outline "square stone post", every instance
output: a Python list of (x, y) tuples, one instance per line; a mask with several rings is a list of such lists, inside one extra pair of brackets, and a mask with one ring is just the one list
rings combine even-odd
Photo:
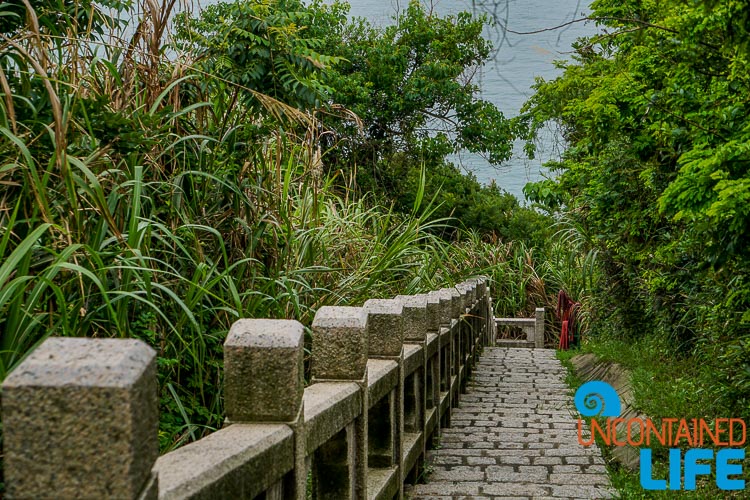
[(313, 321), (312, 375), (314, 382), (322, 381), (331, 382), (340, 381), (355, 382), (360, 386), (362, 406), (359, 417), (354, 421), (353, 428), (347, 447), (349, 473), (348, 477), (339, 477), (339, 481), (347, 481), (346, 490), (355, 498), (367, 498), (368, 438), (367, 433), (369, 408), (367, 378), (367, 363), (369, 343), (367, 332), (367, 315), (364, 308), (336, 306), (326, 306), (319, 308)]
[(495, 344), (496, 331), (493, 307), (488, 286), (488, 277), (483, 276), (478, 279), (477, 289), (481, 306), (481, 310), (484, 318), (483, 323), (483, 328), (490, 336), (491, 345)]
[(7, 498), (94, 498), (157, 499), (157, 481), (151, 470), (158, 456), (158, 403), (155, 352), (142, 341), (129, 339), (48, 338), (19, 365), (3, 382), (4, 472)]
[[(403, 498), (403, 465), (404, 401), (404, 384), (403, 349), (405, 316), (403, 304), (398, 300), (390, 299), (370, 299), (364, 303), (363, 308), (367, 317), (368, 357), (395, 360), (398, 364), (398, 383), (394, 391), (393, 409), (389, 407), (391, 426), (390, 430), (391, 456), (390, 466), (397, 466), (399, 474), (399, 487), (398, 498)], [(367, 423), (372, 426), (372, 421)]]
[(487, 340), (484, 334), (484, 330), (481, 328), (482, 320), (478, 306), (477, 297), (477, 279), (470, 279), (464, 282), (467, 290), (469, 301), (469, 313), (470, 315), (472, 328), (478, 340), (482, 347), (488, 345)]
[(295, 467), (293, 476), (282, 480), (278, 487), (288, 496), (304, 498), (306, 490), (305, 444), (303, 424), (304, 360), (304, 328), (299, 322), (291, 320), (241, 319), (233, 324), (224, 343), (224, 363), (225, 377), (224, 398), (227, 423), (287, 423), (294, 431)]
[(440, 346), (447, 342), (447, 348), (443, 348), (443, 356), (445, 356), (445, 375), (440, 374), (446, 381), (446, 390), (448, 394), (449, 406), (443, 417), (443, 422), (445, 426), (450, 426), (451, 410), (457, 403), (457, 399), (458, 386), (453, 384), (453, 376), (456, 376), (456, 382), (459, 382), (458, 378), (459, 368), (457, 360), (458, 356), (457, 346), (458, 334), (453, 328), (453, 324), (454, 301), (453, 296), (448, 289), (442, 289), (435, 291), (428, 292), (428, 301), (438, 301), (439, 305), (438, 316), (439, 320)]
[(467, 306), (469, 302), (468, 291), (463, 283), (459, 283), (454, 288), (458, 294), (459, 308), (459, 316), (458, 316), (462, 355), (464, 366), (464, 376), (461, 384), (462, 392), (466, 392), (467, 383), (472, 372), (474, 360), (473, 352), (473, 348), (475, 333), (472, 327), (471, 320)]
[(484, 344), (474, 311), (474, 298), (475, 285), (470, 279), (456, 286), (458, 290), (465, 295), (466, 321), (470, 335), (470, 347), (472, 359), (472, 368), (478, 359), (479, 347)]
[(450, 357), (449, 332), (442, 336), (441, 319), (442, 309), (439, 295), (432, 292), (424, 295), (427, 307), (427, 329), (437, 335), (437, 346), (438, 350), (437, 359), (435, 404), (437, 412), (437, 426), (438, 436), (440, 436), (442, 427), (449, 425), (449, 417), (443, 417), (442, 408), (442, 402), (443, 394), (449, 394), (450, 388)]
[(450, 328), (452, 332), (454, 358), (457, 385), (453, 407), (457, 407), (459, 402), (461, 393), (465, 392), (464, 382), (465, 378), (461, 376), (466, 374), (466, 355), (464, 343), (465, 334), (462, 330), (462, 325), (460, 324), (461, 316), (461, 302), (460, 295), (455, 288), (444, 288), (439, 291), (450, 298), (450, 305), (451, 317)]
[(536, 308), (535, 313), (535, 348), (543, 348), (545, 339), (545, 310), (542, 306), (542, 308)]
[[(427, 439), (427, 408), (428, 390), (432, 391), (428, 398), (434, 403), (436, 396), (436, 388), (439, 384), (439, 372), (434, 366), (435, 359), (430, 360), (427, 348), (427, 334), (429, 327), (428, 297), (424, 294), (406, 296), (400, 295), (395, 298), (403, 305), (404, 323), (404, 341), (407, 343), (420, 345), (422, 349), (421, 365), (410, 378), (403, 377), (404, 390), (409, 392), (403, 398), (412, 397), (411, 401), (416, 409), (415, 420), (415, 427), (423, 433), (422, 447), (420, 451), (420, 458), (412, 473), (412, 477), (419, 477), (422, 466), (420, 462), (424, 461)], [(407, 472), (402, 466), (401, 479), (402, 483), (408, 479)], [(437, 412), (433, 418), (439, 418)], [(410, 381), (413, 385), (407, 386)], [(405, 432), (404, 427), (401, 432)]]

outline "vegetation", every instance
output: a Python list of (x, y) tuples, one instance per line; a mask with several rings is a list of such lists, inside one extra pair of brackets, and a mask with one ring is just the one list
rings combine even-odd
[[(495, 106), (477, 97), (479, 89), (472, 76), (490, 55), (490, 44), (481, 36), (485, 18), (474, 18), (467, 13), (441, 18), (416, 1), (398, 14), (393, 25), (377, 29), (364, 19), (348, 20), (349, 5), (340, 3), (327, 5), (317, 0), (308, 6), (299, 0), (284, 0), (268, 3), (239, 0), (208, 6), (198, 18), (180, 17), (178, 35), (182, 46), (199, 55), (198, 65), (206, 74), (221, 75), (222, 82), (208, 81), (204, 86), (219, 85), (223, 90), (229, 82), (238, 83), (297, 107), (313, 111), (320, 127), (315, 130), (315, 142), (321, 149), (324, 174), (342, 173), (340, 179), (359, 194), (370, 193), (379, 201), (401, 212), (410, 212), (426, 165), (426, 196), (431, 199), (441, 190), (440, 206), (435, 213), (436, 218), (455, 217), (446, 224), (457, 226), (461, 220), (465, 227), (531, 243), (540, 243), (541, 216), (519, 206), (516, 200), (495, 187), (486, 187), (445, 160), (448, 154), (467, 150), (485, 155), (495, 165), (510, 157), (511, 141), (521, 124), (505, 118)], [(233, 92), (225, 92), (227, 102), (235, 102), (244, 92), (236, 87)], [(334, 104), (320, 109), (321, 103)]]
[[(174, 2), (32, 0), (0, 3), (0, 380), (48, 335), (140, 338), (158, 351), (162, 452), (172, 449), (221, 426), (222, 344), (230, 324), (239, 317), (295, 318), (308, 326), (320, 305), (359, 305), (367, 298), (425, 291), (478, 274), (491, 275), (498, 316), (529, 315), (540, 304), (553, 310), (560, 288), (584, 304), (582, 324), (593, 340), (585, 347), (633, 364), (646, 412), (676, 412), (683, 415), (750, 417), (750, 257), (744, 237), (750, 221), (747, 159), (748, 123), (748, 10), (740, 0), (695, 3), (596, 0), (591, 8), (604, 33), (579, 42), (574, 62), (562, 63), (562, 77), (539, 83), (522, 119), (507, 119), (491, 104), (479, 99), (473, 76), (492, 52), (482, 33), (485, 19), (462, 14), (440, 18), (415, 0), (390, 27), (376, 28), (363, 19), (348, 19), (348, 5), (294, 0), (236, 0), (210, 6), (199, 13), (172, 13)], [(498, 164), (508, 157), (514, 137), (529, 138), (548, 121), (556, 121), (569, 145), (554, 178), (527, 187), (527, 195), (547, 214), (524, 207), (496, 185), (484, 186), (449, 162), (450, 154), (467, 148)], [(674, 371), (698, 366), (693, 375), (674, 382)], [(553, 320), (548, 342), (558, 333)]]
[[(201, 437), (222, 424), (222, 344), (231, 322), (240, 317), (296, 318), (308, 326), (320, 305), (361, 303), (368, 298), (426, 291), (481, 273), (508, 280), (504, 315), (534, 307), (532, 289), (541, 289), (533, 270), (546, 220), (495, 187), (484, 188), (444, 160), (457, 145), (478, 149), (488, 137), (498, 149), (509, 148), (505, 121), (497, 131), (491, 126), (497, 110), (473, 98), (476, 88), (463, 80), (487, 55), (480, 35), (481, 23), (464, 16), (439, 20), (440, 28), (448, 37), (431, 65), (464, 35), (469, 46), (448, 71), (424, 66), (416, 86), (431, 83), (449, 88), (452, 97), (430, 102), (430, 88), (399, 119), (400, 137), (372, 163), (362, 160), (376, 137), (367, 134), (383, 116), (367, 114), (369, 103), (358, 104), (344, 83), (354, 76), (352, 46), (340, 36), (352, 32), (343, 6), (306, 5), (289, 0), (245, 1), (208, 7), (198, 18), (182, 13), (170, 27), (172, 3), (143, 2), (129, 10), (131, 2), (5, 2), (0, 5), (0, 360), (0, 380), (48, 336), (132, 337), (144, 340), (158, 352), (162, 452)], [(464, 106), (459, 138), (429, 135), (425, 119), (440, 106)], [(415, 4), (408, 11), (409, 37), (432, 37), (436, 17)], [(405, 35), (376, 30), (359, 21), (361, 51), (370, 40), (382, 56), (388, 42)], [(363, 188), (375, 167), (404, 173), (397, 191), (374, 182)], [(489, 113), (478, 123), (471, 115), (479, 109)], [(134, 14), (137, 23), (128, 27), (120, 21)]]
[(570, 146), (557, 167), (560, 176), (527, 187), (527, 195), (551, 211), (562, 212), (586, 249), (597, 254), (597, 288), (592, 292), (595, 330), (637, 343), (645, 334), (663, 338), (676, 358), (687, 357), (714, 375), (702, 391), (704, 414), (750, 417), (750, 289), (748, 285), (750, 257), (746, 240), (749, 222), (747, 151), (750, 127), (747, 109), (750, 90), (746, 68), (749, 10), (744, 2), (653, 2), (597, 0), (592, 6), (592, 15), (602, 27), (602, 34), (578, 42), (576, 61), (562, 65), (565, 74), (555, 80), (537, 83), (537, 92), (528, 105), (529, 116), (535, 128), (549, 120), (556, 121)]
[[(553, 120), (569, 144), (562, 160), (554, 165), (558, 176), (526, 187), (526, 195), (565, 223), (580, 252), (593, 256), (588, 272), (591, 279), (583, 297), (590, 333), (583, 349), (630, 367), (637, 407), (651, 417), (750, 418), (750, 295), (747, 235), (750, 222), (748, 152), (750, 80), (746, 71), (750, 12), (745, 1), (689, 2), (670, 0), (655, 2), (598, 0), (593, 3), (591, 17), (601, 26), (601, 34), (577, 42), (575, 61), (560, 64), (564, 74), (553, 81), (539, 81), (525, 111), (533, 130)], [(618, 471), (613, 477), (624, 498), (643, 498), (637, 475)], [(694, 497), (709, 498), (727, 495), (704, 483)], [(666, 450), (657, 450), (657, 473), (665, 472)]]

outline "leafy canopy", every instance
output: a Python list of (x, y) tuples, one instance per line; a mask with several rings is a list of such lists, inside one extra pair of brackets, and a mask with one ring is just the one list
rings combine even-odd
[(466, 11), (453, 16), (439, 17), (420, 2), (414, 0), (394, 18), (394, 23), (384, 28), (374, 27), (362, 18), (347, 23), (348, 5), (337, 3), (329, 7), (314, 3), (312, 8), (321, 10), (319, 16), (326, 21), (313, 28), (326, 40), (326, 50), (343, 58), (342, 62), (326, 74), (328, 84), (333, 90), (331, 100), (352, 110), (364, 121), (364, 137), (358, 136), (354, 126), (342, 124), (337, 130), (341, 137), (361, 144), (348, 152), (341, 160), (369, 166), (388, 159), (396, 153), (404, 153), (413, 158), (442, 160), (448, 153), (466, 150), (485, 155), (492, 164), (499, 164), (510, 157), (513, 126), (494, 105), (479, 98), (479, 88), (474, 78), (489, 56), (491, 45), (481, 34), (487, 19), (474, 17)]
[(578, 42), (576, 61), (562, 65), (565, 74), (550, 82), (541, 81), (527, 107), (535, 128), (550, 120), (557, 122), (570, 147), (557, 167), (559, 177), (528, 186), (527, 195), (551, 209), (561, 209), (577, 226), (591, 247), (599, 251), (606, 280), (602, 296), (607, 307), (615, 312), (608, 327), (640, 336), (650, 328), (675, 340), (676, 347), (692, 348), (718, 366), (724, 398), (746, 408), (750, 397), (750, 287), (748, 283), (750, 218), (750, 79), (748, 72), (750, 9), (744, 0), (703, 2), (674, 0), (598, 0), (592, 4), (592, 17), (598, 20), (603, 32)]

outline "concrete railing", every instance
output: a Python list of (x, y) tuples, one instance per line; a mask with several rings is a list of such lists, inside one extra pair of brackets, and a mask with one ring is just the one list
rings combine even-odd
[(545, 308), (536, 308), (534, 318), (495, 318), (495, 322), (496, 326), (507, 326), (520, 328), (526, 335), (526, 342), (509, 341), (508, 344), (518, 344), (518, 346), (540, 348), (544, 348), (545, 330)]
[(321, 307), (312, 324), (312, 384), (303, 386), (303, 326), (294, 320), (237, 320), (224, 343), (226, 427), (201, 439), (158, 458), (158, 410), (155, 352), (139, 340), (64, 338), (48, 338), (3, 382), (3, 416), (6, 498), (128, 498), (132, 499), (223, 498), (307, 499), (402, 498), (404, 482), (414, 482), (420, 477), (426, 447), (448, 424), (481, 347), (493, 340), (495, 325), (485, 277), (426, 294), (367, 301), (363, 307)]

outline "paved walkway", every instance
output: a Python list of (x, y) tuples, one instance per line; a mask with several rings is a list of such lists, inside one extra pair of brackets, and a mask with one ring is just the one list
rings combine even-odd
[(587, 448), (578, 445), (575, 411), (569, 389), (564, 380), (567, 371), (556, 358), (554, 350), (511, 348), (486, 348), (468, 386), (468, 393), (462, 395), (459, 407), (454, 410), (451, 428), (443, 430), (439, 449), (431, 452), (429, 458), (432, 470), (426, 484), (418, 485), (412, 490), (411, 498), (556, 498), (610, 498), (614, 496), (599, 449), (594, 446)]

